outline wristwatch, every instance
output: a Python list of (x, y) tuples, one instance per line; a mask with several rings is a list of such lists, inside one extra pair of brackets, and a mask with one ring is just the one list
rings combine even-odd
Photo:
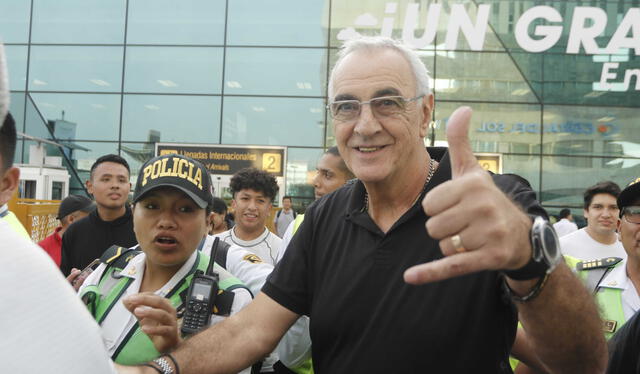
[(523, 267), (518, 269), (502, 271), (505, 275), (514, 280), (526, 280), (543, 277), (552, 272), (561, 259), (560, 247), (557, 235), (551, 224), (542, 217), (536, 216), (531, 218), (533, 221), (530, 233), (530, 237), (532, 250), (532, 257), (528, 263)]

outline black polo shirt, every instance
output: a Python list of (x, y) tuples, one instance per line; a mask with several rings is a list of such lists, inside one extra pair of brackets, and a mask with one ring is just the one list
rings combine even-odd
[[(501, 274), (494, 271), (486, 271), (421, 286), (408, 285), (403, 280), (403, 273), (410, 266), (442, 258), (437, 241), (429, 237), (424, 226), (427, 219), (419, 201), (393, 225), (385, 235), (363, 210), (364, 186), (360, 181), (346, 186), (323, 198), (308, 208), (303, 223), (292, 240), (285, 256), (268, 279), (262, 291), (277, 302), (295, 313), (309, 315), (314, 368), (319, 373), (510, 373), (508, 357), (515, 334), (517, 315), (515, 308), (503, 291)], [(494, 181), (529, 213), (546, 216), (526, 181), (517, 176), (494, 176)], [(430, 149), (433, 158), (440, 159), (440, 165), (428, 186), (427, 191), (450, 178), (450, 162), (443, 149)]]
[(71, 224), (62, 237), (61, 260), (61, 269), (64, 275), (68, 275), (72, 268), (82, 269), (95, 259), (101, 257), (105, 250), (114, 245), (118, 245), (127, 248), (134, 246), (137, 242), (133, 228), (133, 217), (132, 212), (128, 204), (126, 204), (124, 215), (112, 221), (103, 221), (95, 208), (88, 216)]

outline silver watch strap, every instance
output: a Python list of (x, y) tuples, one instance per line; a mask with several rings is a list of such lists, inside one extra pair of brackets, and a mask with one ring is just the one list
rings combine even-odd
[(172, 366), (164, 357), (160, 357), (152, 361), (157, 364), (163, 372), (163, 374), (174, 374), (174, 371)]

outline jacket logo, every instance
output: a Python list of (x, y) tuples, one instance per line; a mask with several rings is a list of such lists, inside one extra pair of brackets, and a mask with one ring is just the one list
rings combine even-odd
[(193, 163), (177, 157), (173, 157), (172, 159), (171, 165), (167, 165), (170, 158), (165, 158), (157, 160), (152, 164), (145, 167), (143, 171), (143, 179), (140, 185), (145, 186), (149, 180), (153, 180), (164, 177), (176, 177), (187, 180), (202, 190), (202, 170)]
[(263, 262), (258, 256), (254, 254), (249, 254), (251, 255), (245, 255), (243, 258), (243, 260), (245, 260), (255, 264), (256, 263), (261, 263)]

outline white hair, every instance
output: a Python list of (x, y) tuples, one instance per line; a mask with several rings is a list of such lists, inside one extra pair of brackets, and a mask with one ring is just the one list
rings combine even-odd
[(4, 122), (4, 119), (9, 109), (9, 96), (8, 75), (6, 67), (5, 57), (3, 45), (0, 42), (0, 124)]
[(337, 68), (346, 56), (355, 51), (362, 50), (391, 49), (398, 52), (408, 61), (410, 65), (416, 80), (416, 96), (430, 94), (431, 90), (429, 84), (429, 73), (426, 67), (415, 50), (399, 41), (387, 37), (377, 36), (364, 36), (346, 41), (338, 53), (338, 59), (332, 69), (328, 85), (329, 96), (333, 95), (333, 86), (334, 74)]

